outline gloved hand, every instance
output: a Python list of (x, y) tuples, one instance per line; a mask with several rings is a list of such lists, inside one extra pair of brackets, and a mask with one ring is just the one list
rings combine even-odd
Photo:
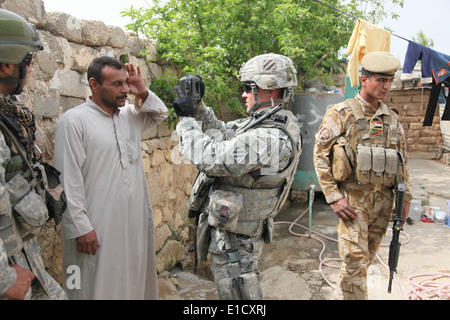
[(173, 103), (174, 110), (178, 117), (182, 116), (189, 117), (194, 117), (194, 104), (191, 98), (189, 97), (184, 96), (182, 97), (177, 97)]

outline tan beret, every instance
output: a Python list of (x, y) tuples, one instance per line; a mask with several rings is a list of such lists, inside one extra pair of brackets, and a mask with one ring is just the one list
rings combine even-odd
[(366, 54), (363, 58), (361, 62), (362, 67), (368, 71), (373, 73), (391, 75), (393, 76), (397, 70), (400, 66), (400, 60), (388, 52), (382, 51), (373, 51), (375, 52), (370, 52)]

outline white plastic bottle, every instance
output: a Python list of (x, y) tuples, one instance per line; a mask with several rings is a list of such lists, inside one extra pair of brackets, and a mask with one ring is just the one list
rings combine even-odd
[(419, 200), (412, 200), (409, 212), (409, 217), (414, 220), (420, 220), (421, 218), (422, 212), (421, 201)]

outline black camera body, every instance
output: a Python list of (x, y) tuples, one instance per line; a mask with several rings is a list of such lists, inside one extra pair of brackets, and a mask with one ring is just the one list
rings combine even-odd
[(194, 103), (197, 103), (201, 101), (203, 95), (201, 91), (202, 91), (202, 80), (200, 76), (196, 75), (188, 75), (180, 79), (180, 85), (179, 87), (186, 97), (190, 97)]

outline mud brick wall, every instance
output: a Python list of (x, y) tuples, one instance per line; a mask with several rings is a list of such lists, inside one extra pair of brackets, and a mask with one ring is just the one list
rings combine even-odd
[(440, 124), (439, 111), (439, 107), (436, 107), (432, 126), (428, 126), (424, 127), (423, 124), (430, 94), (430, 88), (413, 88), (415, 89), (392, 90), (385, 102), (399, 112), (399, 119), (405, 131), (408, 145), (408, 151), (438, 151), (442, 145), (442, 134)]

